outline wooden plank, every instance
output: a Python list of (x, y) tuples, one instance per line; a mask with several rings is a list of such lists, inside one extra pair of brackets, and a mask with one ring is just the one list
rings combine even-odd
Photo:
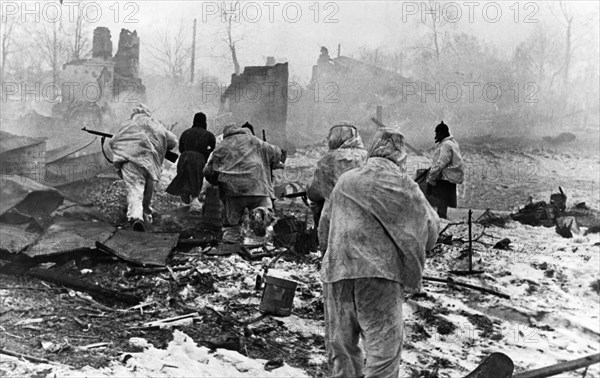
[(600, 353), (598, 354), (591, 355), (578, 359), (564, 362), (557, 364), (534, 370), (514, 375), (513, 378), (541, 378), (555, 376), (561, 373), (572, 371), (589, 366), (593, 364), (600, 363)]
[(130, 230), (119, 230), (110, 239), (103, 243), (97, 244), (98, 248), (111, 253), (127, 261), (140, 265), (165, 266), (168, 257), (177, 244), (179, 237), (179, 233), (152, 233), (138, 232)]

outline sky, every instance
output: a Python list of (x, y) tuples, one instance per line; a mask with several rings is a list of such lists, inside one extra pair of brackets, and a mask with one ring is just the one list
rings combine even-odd
[[(240, 21), (233, 24), (233, 34), (237, 41), (238, 57), (242, 66), (263, 65), (267, 56), (274, 56), (277, 62), (289, 62), (291, 77), (303, 81), (308, 81), (319, 54), (320, 46), (327, 46), (333, 58), (337, 55), (337, 47), (340, 43), (342, 55), (354, 56), (362, 46), (390, 53), (404, 50), (421, 42), (428, 30), (421, 22), (422, 18), (431, 16), (425, 1), (309, 1), (243, 1), (234, 13)], [(173, 33), (182, 25), (186, 39), (191, 42), (193, 18), (197, 19), (197, 66), (201, 74), (208, 74), (227, 80), (233, 69), (224, 39), (226, 24), (219, 15), (222, 9), (231, 9), (230, 1), (108, 1), (92, 2), (88, 7), (90, 33), (96, 26), (108, 26), (111, 30), (114, 54), (117, 48), (120, 29), (136, 30), (141, 39), (141, 74), (160, 71), (155, 63), (149, 58), (148, 47), (167, 30)], [(443, 1), (435, 13), (448, 23), (447, 30), (471, 33), (494, 45), (500, 53), (510, 54), (538, 23), (558, 25), (558, 3), (508, 0), (496, 1)], [(576, 21), (583, 20), (596, 24), (590, 32), (598, 34), (599, 1), (567, 1)], [(63, 4), (74, 0), (63, 0)]]

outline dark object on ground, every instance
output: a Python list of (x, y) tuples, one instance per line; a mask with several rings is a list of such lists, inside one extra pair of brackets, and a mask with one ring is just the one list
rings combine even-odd
[(512, 249), (510, 247), (511, 240), (509, 238), (504, 238), (498, 242), (492, 247), (495, 249), (508, 250)]
[(533, 202), (529, 203), (517, 213), (511, 215), (512, 219), (526, 225), (551, 227), (551, 226), (555, 225), (558, 209), (553, 206), (548, 204), (544, 201), (537, 202)]
[(36, 268), (28, 270), (27, 275), (46, 281), (52, 282), (81, 291), (88, 293), (96, 298), (107, 299), (112, 301), (116, 300), (127, 304), (134, 305), (140, 303), (143, 299), (134, 295), (128, 294), (118, 291), (105, 288), (98, 285), (85, 282), (77, 278), (69, 276), (63, 273), (59, 273), (41, 269), (34, 269)]
[(138, 232), (144, 232), (146, 231), (146, 227), (144, 222), (141, 220), (137, 219), (132, 222), (132, 230)]
[(560, 212), (564, 212), (566, 209), (567, 196), (564, 193), (561, 187), (559, 185), (559, 191), (561, 192), (557, 193), (551, 194), (550, 199), (550, 205), (555, 206)]
[(542, 140), (550, 144), (555, 145), (559, 145), (565, 143), (572, 142), (576, 140), (576, 136), (572, 133), (568, 132), (564, 132), (559, 134), (559, 135), (554, 137), (550, 136), (546, 136), (542, 138)]
[(475, 370), (464, 378), (511, 378), (514, 368), (514, 364), (511, 358), (502, 353), (493, 353), (485, 359)]
[(586, 204), (585, 202), (579, 202), (581, 203), (577, 203), (574, 207), (574, 208), (579, 209), (589, 210), (590, 209)]
[(573, 234), (571, 228), (573, 224), (574, 220), (574, 218), (567, 226), (566, 222), (561, 224), (557, 224), (555, 229), (558, 234), (565, 238), (572, 238)]
[(264, 369), (268, 371), (271, 371), (278, 368), (283, 366), (284, 364), (284, 360), (281, 358), (274, 358), (276, 359), (272, 359), (266, 362), (264, 366)]
[(225, 335), (224, 337), (217, 339), (201, 341), (203, 343), (213, 350), (219, 349), (219, 348), (236, 351), (240, 351), (242, 347), (240, 338), (235, 335)]
[(594, 354), (596, 355), (591, 355), (578, 359), (564, 362), (557, 364), (534, 370), (514, 375), (513, 378), (541, 378), (555, 376), (561, 373), (572, 371), (592, 365), (600, 362), (600, 354)]

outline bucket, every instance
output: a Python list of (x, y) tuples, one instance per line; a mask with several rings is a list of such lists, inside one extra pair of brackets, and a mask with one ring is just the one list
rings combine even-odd
[(265, 276), (265, 286), (263, 292), (259, 309), (262, 312), (280, 316), (288, 316), (291, 314), (295, 292), (297, 286), (297, 282), (277, 277), (269, 276)]

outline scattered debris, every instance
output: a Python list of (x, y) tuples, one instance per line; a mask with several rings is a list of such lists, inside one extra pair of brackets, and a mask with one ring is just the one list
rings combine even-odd
[(136, 304), (142, 301), (140, 298), (134, 295), (121, 292), (109, 289), (93, 284), (85, 282), (77, 278), (55, 272), (35, 268), (29, 270), (27, 273), (29, 276), (52, 282), (79, 290), (82, 290), (100, 298), (120, 301), (129, 304)]
[(180, 326), (192, 324), (194, 321), (198, 321), (202, 319), (199, 314), (200, 313), (195, 312), (184, 315), (163, 319), (145, 323), (142, 327), (144, 329), (164, 329), (171, 328), (176, 326)]

